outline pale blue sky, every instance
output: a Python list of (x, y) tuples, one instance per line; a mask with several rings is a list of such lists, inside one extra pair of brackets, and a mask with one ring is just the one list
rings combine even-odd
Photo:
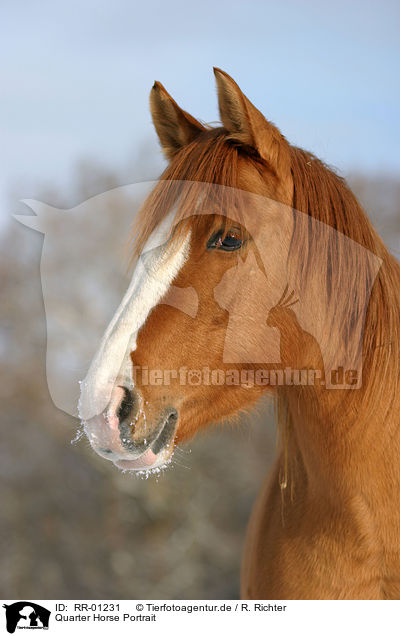
[(2, 0), (0, 11), (0, 205), (15, 212), (18, 198), (37, 197), (45, 183), (66, 189), (78, 159), (91, 158), (117, 171), (132, 159), (146, 140), (151, 140), (158, 153), (148, 107), (148, 94), (154, 80), (159, 79), (186, 110), (206, 121), (217, 121), (218, 115), (212, 66), (216, 64), (231, 74), (258, 108), (282, 130), (289, 140), (316, 153), (344, 174), (352, 170), (400, 172), (400, 100), (399, 79), (400, 45), (400, 2), (388, 0), (319, 0), (257, 1), (217, 0), (198, 3), (148, 0), (142, 2), (87, 0), (43, 1)]

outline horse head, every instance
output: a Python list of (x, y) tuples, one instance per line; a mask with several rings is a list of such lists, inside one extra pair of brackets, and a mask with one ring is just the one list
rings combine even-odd
[[(222, 127), (209, 128), (180, 108), (159, 82), (154, 84), (149, 101), (154, 125), (169, 165), (143, 206), (136, 228), (136, 263), (131, 284), (107, 330), (81, 388), (80, 413), (93, 450), (122, 469), (153, 470), (168, 463), (175, 447), (212, 422), (221, 421), (251, 407), (267, 389), (264, 384), (237, 381), (243, 371), (257, 372), (267, 363), (279, 362), (279, 322), (293, 313), (294, 294), (308, 289), (325, 302), (326, 313), (316, 312), (311, 298), (302, 297), (302, 320), (315, 336), (330, 334), (325, 343), (328, 353), (342, 350), (333, 334), (333, 305), (338, 316), (341, 305), (331, 292), (335, 276), (344, 263), (351, 272), (351, 259), (361, 263), (359, 253), (344, 250), (334, 236), (336, 252), (325, 259), (321, 246), (333, 243), (325, 228), (338, 222), (328, 218), (338, 188), (335, 175), (327, 172), (321, 161), (291, 146), (277, 128), (263, 116), (225, 72), (215, 69)], [(328, 174), (326, 201), (315, 199), (314, 208), (301, 198), (306, 183), (311, 197), (320, 174)], [(316, 285), (302, 285), (305, 271), (316, 272), (323, 282), (324, 293), (319, 292)], [(172, 298), (190, 290), (192, 310), (186, 310)], [(358, 310), (351, 312), (353, 325), (360, 325), (364, 314)], [(311, 229), (311, 212), (322, 217)], [(304, 209), (296, 219), (293, 210), (296, 203)], [(290, 276), (291, 295), (285, 297)], [(337, 329), (348, 323), (343, 318)], [(320, 258), (318, 268), (312, 261)]]

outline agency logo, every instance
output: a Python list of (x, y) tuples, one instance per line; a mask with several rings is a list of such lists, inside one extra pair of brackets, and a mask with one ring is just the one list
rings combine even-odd
[[(57, 408), (77, 417), (87, 421), (107, 408), (118, 377), (130, 378), (130, 354), (136, 345), (136, 337), (154, 304), (169, 305), (191, 318), (186, 323), (193, 334), (202, 329), (206, 315), (219, 316), (218, 328), (224, 339), (218, 361), (223, 365), (269, 365), (282, 372), (286, 366), (298, 369), (305, 367), (321, 371), (327, 389), (357, 389), (362, 385), (362, 348), (365, 319), (371, 291), (382, 262), (379, 257), (334, 228), (302, 212), (263, 196), (222, 185), (196, 182), (195, 191), (192, 182), (161, 180), (116, 188), (93, 197), (68, 210), (61, 210), (39, 201), (23, 200), (36, 215), (14, 215), (19, 222), (44, 234), (40, 271), (47, 329), (46, 374), (50, 395)], [(183, 245), (178, 244), (166, 259), (168, 239), (174, 223), (191, 222), (190, 217), (214, 215), (217, 205), (219, 215), (226, 216), (227, 228), (240, 228), (247, 248), (213, 273), (208, 256), (204, 255), (205, 270), (200, 275), (197, 264), (193, 270), (207, 282), (200, 288), (192, 284), (193, 272), (184, 287), (174, 286), (172, 273), (184, 257)], [(146, 243), (131, 275), (127, 277), (127, 240), (144, 202), (155, 187), (161, 201), (169, 201), (173, 191), (175, 202)], [(186, 381), (193, 387), (202, 384), (201, 375), (192, 368)], [(352, 382), (338, 382), (337, 369), (352, 374)], [(208, 351), (197, 349), (207, 367)], [(211, 241), (207, 254), (220, 248)], [(201, 241), (194, 233), (192, 241)]]
[(12, 634), (17, 629), (48, 629), (49, 621), (51, 612), (47, 609), (37, 604), (30, 601), (20, 601), (9, 605), (5, 604), (3, 606), (6, 611), (6, 627), (8, 632)]

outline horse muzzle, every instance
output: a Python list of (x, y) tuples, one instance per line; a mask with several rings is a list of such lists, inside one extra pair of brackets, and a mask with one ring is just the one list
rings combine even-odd
[(85, 431), (92, 447), (101, 457), (114, 462), (116, 466), (124, 470), (130, 470), (143, 471), (158, 468), (166, 464), (171, 458), (174, 447), (174, 441), (178, 420), (178, 413), (174, 407), (164, 407), (156, 417), (152, 416), (148, 421), (142, 398), (138, 392), (123, 385), (117, 385), (113, 390), (108, 407), (100, 414), (84, 422)]

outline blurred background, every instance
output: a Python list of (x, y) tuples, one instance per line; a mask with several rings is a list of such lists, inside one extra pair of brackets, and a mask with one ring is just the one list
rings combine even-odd
[[(154, 80), (161, 80), (181, 106), (207, 123), (218, 120), (212, 65), (228, 71), (258, 108), (279, 127), (291, 142), (311, 150), (345, 176), (395, 256), (400, 254), (400, 184), (399, 3), (392, 1), (317, 2), (304, 0), (281, 2), (204, 1), (201, 6), (180, 2), (78, 1), (41, 3), (3, 0), (0, 9), (0, 277), (1, 283), (0, 380), (1, 425), (0, 432), (0, 598), (174, 599), (233, 598), (238, 597), (240, 557), (250, 510), (275, 452), (275, 432), (270, 405), (266, 402), (241, 423), (211, 429), (178, 452), (174, 466), (160, 476), (145, 480), (120, 472), (92, 452), (84, 439), (72, 444), (79, 422), (56, 408), (50, 398), (46, 377), (46, 324), (40, 277), (40, 263), (43, 235), (14, 222), (12, 213), (30, 214), (20, 199), (39, 199), (57, 207), (72, 207), (92, 196), (121, 185), (157, 178), (164, 164), (151, 123), (147, 96)], [(82, 228), (75, 241), (93, 245), (104, 230), (101, 222)], [(125, 291), (111, 286), (101, 291), (113, 306)], [(57, 266), (62, 274), (65, 263), (60, 257)]]

